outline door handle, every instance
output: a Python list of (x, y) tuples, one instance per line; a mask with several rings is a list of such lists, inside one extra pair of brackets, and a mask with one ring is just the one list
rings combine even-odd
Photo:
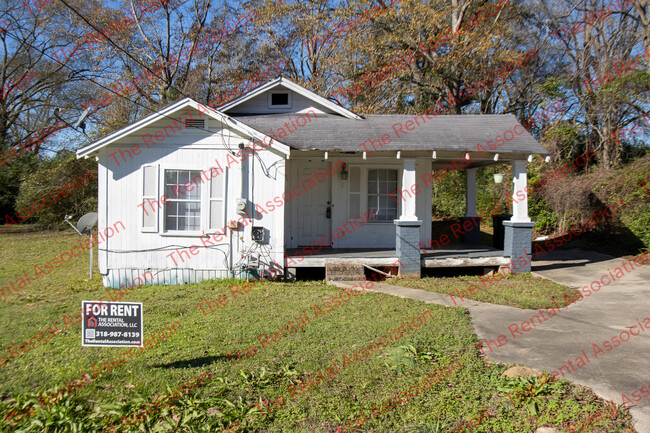
[(330, 219), (331, 217), (331, 203), (329, 200), (327, 203), (326, 214), (326, 218)]

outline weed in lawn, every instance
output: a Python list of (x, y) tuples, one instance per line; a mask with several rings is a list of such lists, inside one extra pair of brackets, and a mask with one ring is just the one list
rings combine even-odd
[(414, 433), (443, 433), (447, 431), (446, 425), (436, 418), (435, 422), (428, 422), (424, 424), (420, 425), (415, 428)]
[[(559, 382), (551, 378), (549, 383), (549, 378), (545, 373), (539, 376), (521, 376), (509, 379), (506, 384), (498, 388), (498, 391), (507, 392), (506, 396), (508, 397), (514, 406), (524, 404), (531, 413), (537, 416), (544, 401), (541, 397), (560, 391), (561, 387)], [(513, 400), (513, 393), (517, 400)]]
[(413, 345), (404, 345), (387, 350), (385, 356), (387, 359), (383, 362), (388, 368), (402, 374), (402, 370), (407, 367), (412, 367), (416, 365), (418, 361), (431, 361), (435, 359), (433, 352), (425, 351), (418, 351)]

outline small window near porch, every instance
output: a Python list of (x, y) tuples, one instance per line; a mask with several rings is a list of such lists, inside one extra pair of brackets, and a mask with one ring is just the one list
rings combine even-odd
[(201, 184), (192, 180), (201, 177), (201, 172), (192, 170), (165, 170), (165, 193), (169, 199), (165, 209), (165, 231), (199, 231), (201, 218)]
[(368, 194), (367, 207), (375, 216), (375, 221), (391, 221), (397, 218), (398, 204), (395, 197), (398, 189), (398, 171), (394, 169), (370, 169), (368, 172)]

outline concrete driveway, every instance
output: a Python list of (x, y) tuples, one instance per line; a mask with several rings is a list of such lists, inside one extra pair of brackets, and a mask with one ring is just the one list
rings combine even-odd
[[(535, 311), (482, 304), (468, 307), (478, 336), (482, 339), (496, 340), (499, 335), (505, 335), (509, 343), (497, 348), (492, 344), (493, 351), (484, 347), (487, 358), (500, 362), (520, 364), (541, 370), (558, 371), (562, 365), (566, 380), (592, 388), (600, 397), (622, 404), (622, 394), (633, 400), (632, 393), (650, 385), (650, 329), (640, 329), (639, 321), (650, 317), (650, 265), (634, 268), (623, 277), (580, 301), (566, 307), (560, 302), (560, 313), (539, 324), (536, 318), (534, 328), (526, 327), (529, 331), (522, 331), (522, 321), (529, 321)], [(597, 253), (578, 250), (551, 252), (533, 263), (533, 272), (548, 279), (578, 289), (622, 266), (623, 260)], [(636, 427), (639, 433), (650, 433), (650, 396), (634, 403), (631, 412), (637, 422)], [(616, 347), (611, 341), (612, 337), (630, 339)], [(606, 351), (605, 341), (611, 342), (611, 351)], [(631, 336), (624, 331), (631, 331), (640, 335)]]
[[(623, 393), (629, 398), (643, 387), (650, 388), (650, 266), (636, 266), (619, 279), (593, 292), (581, 301), (565, 306), (564, 302), (559, 303), (559, 314), (553, 315), (545, 310), (543, 315), (536, 310), (527, 310), (467, 300), (458, 305), (469, 309), (472, 321), (479, 339), (491, 340), (490, 348), (483, 348), (488, 359), (502, 363), (514, 363), (541, 370), (563, 372), (566, 380), (592, 388), (601, 397), (621, 405)], [(549, 253), (533, 261), (533, 272), (558, 283), (579, 289), (612, 272), (616, 278), (616, 268), (622, 267), (623, 260), (597, 253), (574, 249)], [(445, 295), (376, 282), (370, 290), (425, 302), (453, 306), (451, 300)], [(650, 433), (650, 397), (644, 397), (630, 407), (639, 433)], [(328, 282), (339, 287), (350, 288), (357, 284), (353, 282)], [(612, 343), (612, 338), (622, 338), (627, 342)], [(529, 324), (533, 315), (544, 318), (534, 318), (535, 327)], [(506, 344), (497, 346), (500, 337)], [(611, 344), (609, 352), (604, 342)], [(629, 335), (629, 330), (640, 335)], [(602, 352), (594, 348), (595, 343)], [(644, 325), (643, 318), (648, 318)]]

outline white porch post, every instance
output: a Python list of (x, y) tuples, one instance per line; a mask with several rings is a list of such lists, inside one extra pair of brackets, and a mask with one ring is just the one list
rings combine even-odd
[(416, 212), (416, 195), (411, 193), (411, 187), (416, 184), (416, 158), (404, 158), (401, 180), (401, 190), (402, 208), (402, 212), (399, 219), (393, 221), (396, 226), (396, 253), (400, 262), (399, 275), (421, 276), (421, 272), (420, 241), (420, 228), (422, 221), (418, 220)]
[(399, 221), (417, 221), (418, 219), (416, 213), (416, 196), (410, 193), (411, 187), (412, 185), (416, 184), (416, 169), (415, 165), (416, 161), (414, 158), (404, 158), (403, 161), (402, 180), (401, 189), (410, 191), (408, 193), (402, 194), (402, 212)]
[(467, 244), (480, 244), (480, 219), (477, 215), (477, 190), (476, 186), (477, 168), (468, 168), (465, 170), (466, 182), (466, 211), (464, 219), (463, 217), (464, 241)]
[[(512, 162), (513, 178), (513, 197), (517, 197), (517, 192), (522, 191), (523, 192), (527, 184), (526, 160), (516, 160)], [(512, 204), (513, 214), (510, 221), (515, 222), (531, 222), (531, 221), (528, 215), (528, 198), (526, 193), (524, 200), (518, 200)]]
[[(535, 223), (531, 221), (528, 215), (528, 203), (527, 196), (522, 200), (518, 200), (512, 204), (513, 214), (510, 221), (503, 221), (504, 231), (504, 253), (509, 256), (511, 262), (510, 267), (513, 273), (519, 273), (530, 272), (531, 268), (532, 232)], [(516, 160), (512, 163), (514, 190), (514, 197), (518, 198), (516, 194), (519, 191), (523, 191), (527, 185), (526, 160)]]

